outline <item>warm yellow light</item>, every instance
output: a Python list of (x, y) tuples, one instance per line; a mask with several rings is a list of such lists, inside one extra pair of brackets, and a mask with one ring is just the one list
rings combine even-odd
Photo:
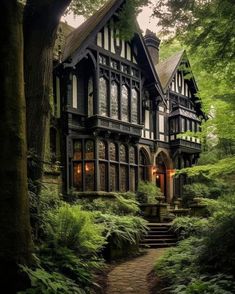
[(159, 179), (159, 175), (156, 175), (156, 179)]
[(157, 168), (158, 167), (154, 166), (152, 168), (152, 174), (156, 174), (157, 172)]
[(171, 169), (169, 170), (168, 171), (168, 172), (171, 177), (175, 175), (176, 171), (175, 169)]
[(79, 166), (78, 164), (77, 170), (77, 174), (80, 174), (81, 172), (80, 164)]
[(87, 164), (85, 164), (85, 171), (88, 172), (89, 172), (89, 165)]

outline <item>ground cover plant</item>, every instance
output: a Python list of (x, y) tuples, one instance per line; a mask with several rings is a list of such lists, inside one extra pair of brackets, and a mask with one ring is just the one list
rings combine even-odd
[(178, 246), (167, 251), (166, 253), (155, 266), (156, 273), (164, 282), (166, 287), (163, 293), (178, 293), (182, 294), (191, 293), (213, 293), (217, 294), (222, 293), (234, 293), (235, 289), (235, 254), (234, 250), (235, 246), (235, 194), (219, 197), (217, 201), (209, 199), (205, 201), (211, 214), (207, 220), (198, 218), (182, 217), (173, 221), (173, 228), (184, 240), (180, 241)]

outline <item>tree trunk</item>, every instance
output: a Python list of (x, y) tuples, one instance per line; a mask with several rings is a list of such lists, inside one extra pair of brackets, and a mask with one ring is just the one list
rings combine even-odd
[(24, 41), (25, 48), (24, 55), (25, 77), (26, 110), (27, 112), (27, 130), (28, 150), (32, 151), (35, 163), (29, 165), (29, 176), (35, 186), (35, 193), (39, 196), (41, 183), (40, 182), (43, 172), (43, 161), (45, 149), (45, 137), (47, 121), (49, 118), (50, 110), (49, 97), (52, 93), (51, 85), (53, 68), (53, 51), (56, 38), (56, 34), (60, 19), (66, 8), (70, 4), (71, 0), (46, 0), (42, 1), (34, 0), (28, 0), (24, 12)]
[(27, 162), (26, 149), (27, 145), (26, 141), (25, 108), (24, 83), (23, 70), (23, 45), (22, 22), (22, 9), (19, 5), (16, 0), (2, 0), (1, 5), (2, 11), (0, 21), (1, 28), (0, 33), (0, 87), (1, 91), (0, 108), (0, 144), (1, 148), (0, 157), (0, 248), (0, 281), (1, 289), (8, 289), (6, 293), (15, 293), (17, 289), (21, 289), (22, 279), (19, 273), (18, 264), (29, 264), (31, 261), (31, 252), (32, 246), (31, 235), (31, 231), (29, 219), (29, 203), (27, 189)]

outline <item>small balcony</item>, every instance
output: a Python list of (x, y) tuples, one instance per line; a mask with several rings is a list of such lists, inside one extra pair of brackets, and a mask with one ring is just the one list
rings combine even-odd
[(176, 149), (180, 148), (183, 152), (192, 153), (200, 153), (201, 151), (201, 144), (195, 141), (194, 142), (190, 140), (180, 139), (182, 138), (176, 138), (178, 139), (171, 140), (170, 143), (171, 148)]

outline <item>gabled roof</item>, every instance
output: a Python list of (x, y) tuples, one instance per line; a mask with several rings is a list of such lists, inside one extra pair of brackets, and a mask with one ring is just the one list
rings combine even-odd
[(177, 69), (181, 62), (185, 54), (185, 50), (183, 50), (170, 57), (164, 61), (158, 64), (157, 63), (156, 69), (163, 89), (165, 92), (169, 84), (173, 78)]
[(64, 61), (68, 58), (73, 54), (74, 54), (77, 49), (80, 48), (83, 43), (97, 27), (97, 26), (103, 22), (104, 18), (110, 15), (110, 18), (112, 15), (114, 11), (120, 7), (124, 0), (110, 0), (95, 13), (76, 29), (67, 37), (62, 57), (62, 61)]
[[(91, 38), (96, 34), (97, 34), (124, 2), (126, 0), (109, 0), (105, 5), (89, 18), (81, 25), (71, 33), (67, 36), (64, 48), (62, 55), (62, 62), (67, 60), (69, 58), (75, 56), (78, 51), (82, 51), (88, 45)], [(136, 36), (138, 36), (140, 44), (144, 52), (153, 76), (157, 82), (157, 87), (158, 91), (162, 98), (164, 97), (159, 78), (156, 71), (151, 59), (138, 24), (137, 25), (137, 29)]]

